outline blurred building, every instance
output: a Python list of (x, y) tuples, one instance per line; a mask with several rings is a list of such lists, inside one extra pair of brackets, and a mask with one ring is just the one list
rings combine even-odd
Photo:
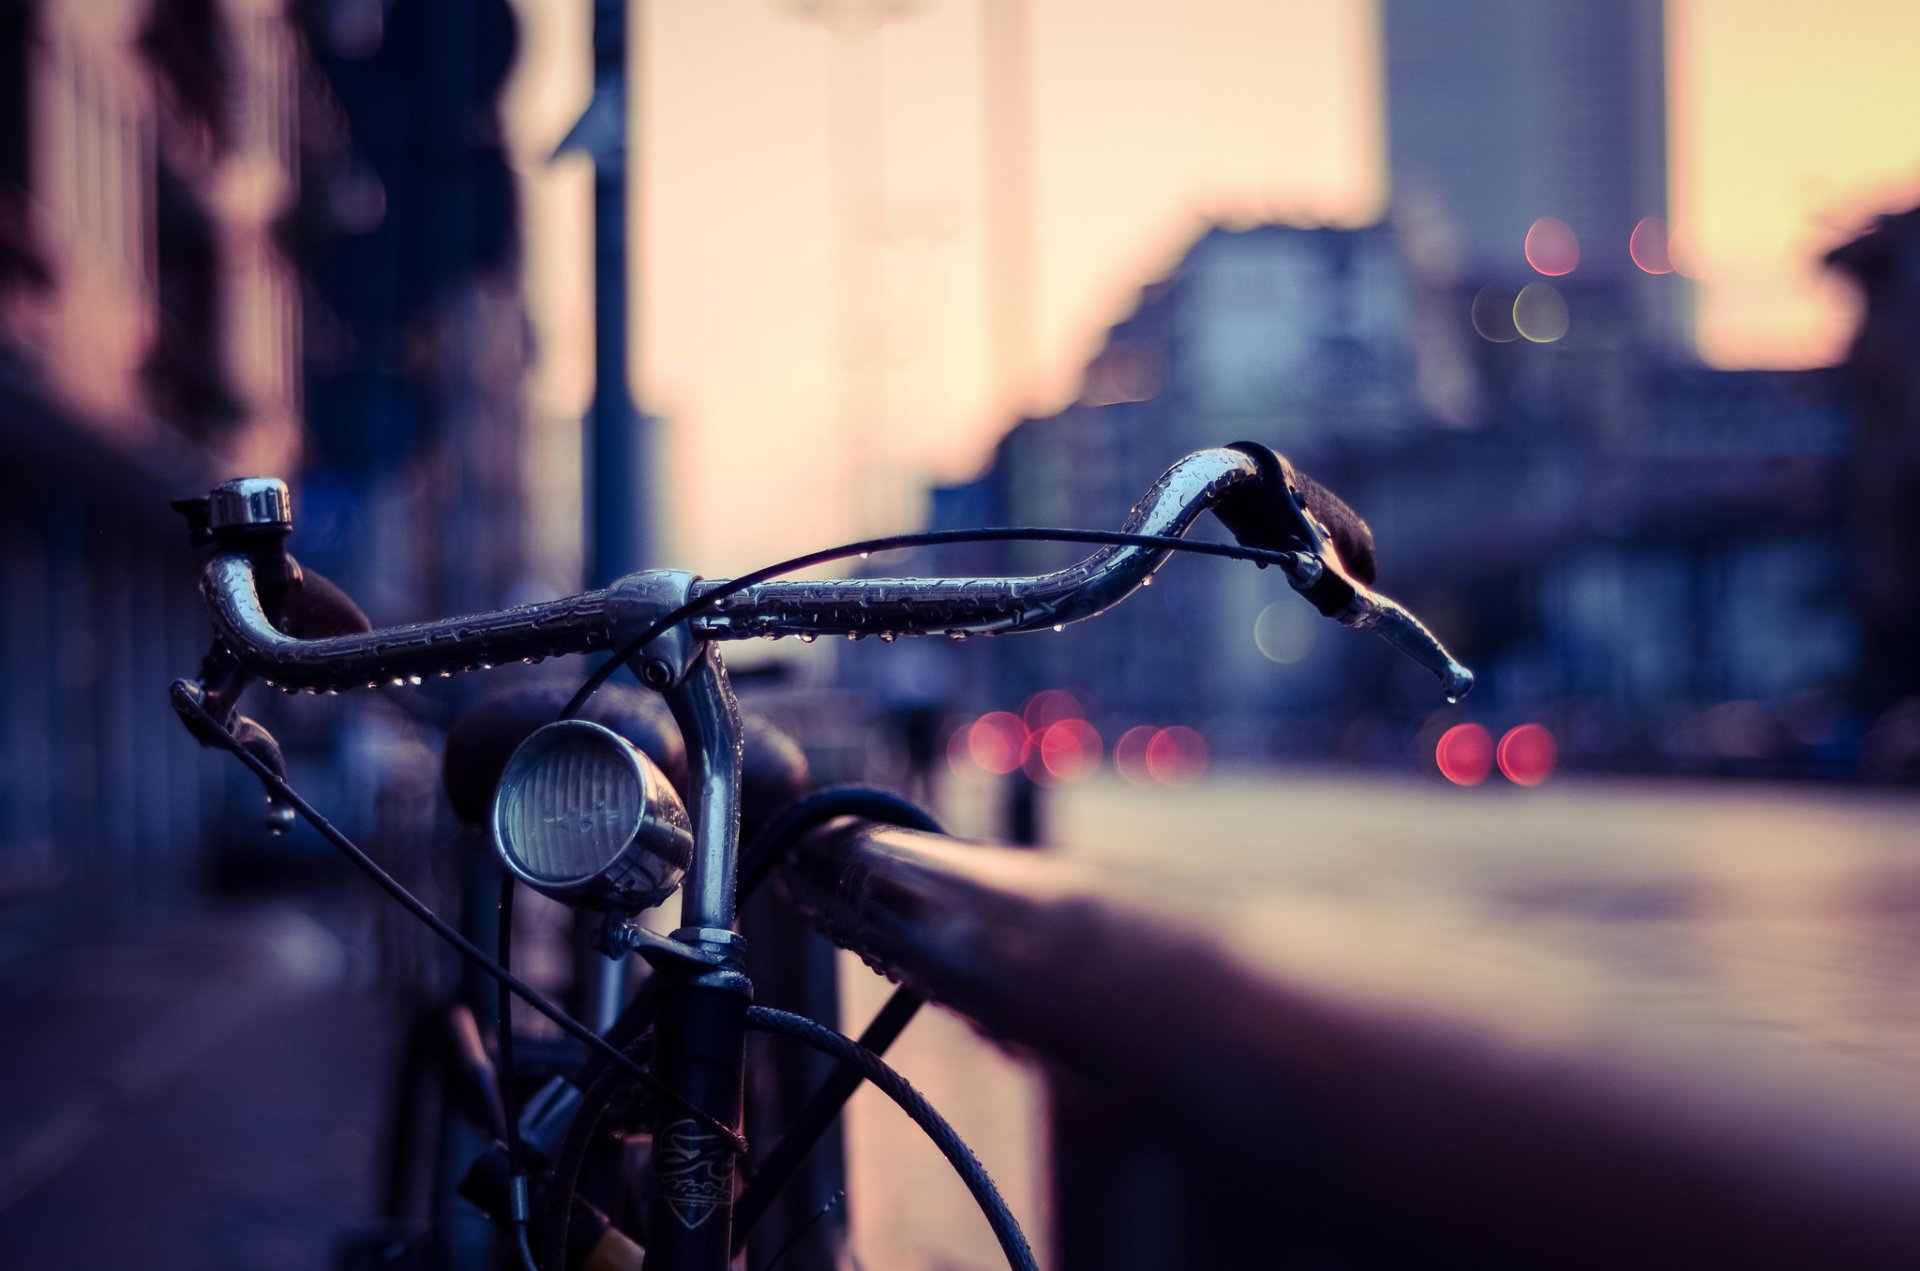
[(6, 763), (0, 767), (0, 901), (10, 939), (31, 942), (44, 927), (111, 920), (121, 903), (177, 897), (191, 882), (197, 842), (218, 815), (224, 777), (185, 736), (164, 702), (168, 680), (195, 667), (207, 638), (193, 583), (198, 564), (167, 501), (239, 472), (288, 470), (299, 454), (300, 285), (276, 231), (297, 196), (298, 42), (276, 3), (13, 1), (0, 6), (0, 532), (7, 616), (0, 669)]
[[(1214, 229), (1201, 236), (1170, 276), (1143, 289), (1137, 310), (1118, 325), (1085, 373), (1080, 399), (1056, 415), (1023, 421), (1005, 435), (982, 481), (935, 498), (955, 515), (989, 512), (994, 523), (1112, 528), (1167, 465), (1191, 450), (1242, 439), (1263, 441), (1322, 469), (1351, 451), (1383, 446), (1415, 421), (1414, 278), (1393, 236), (1383, 225), (1354, 231), (1265, 225), (1244, 230)], [(1337, 689), (1339, 675), (1288, 671), (1262, 654), (1252, 635), (1264, 620), (1269, 646), (1297, 663), (1318, 634), (1288, 607), (1308, 613), (1271, 574), (1216, 561), (1184, 560), (1162, 572), (1149, 592), (1064, 635), (997, 642), (991, 692), (1002, 703), (1047, 688), (1073, 688), (1102, 728), (1206, 721), (1229, 747), (1263, 751), (1275, 715), (1323, 701)], [(948, 548), (928, 563), (940, 572), (1033, 572), (1063, 563), (1081, 553), (1033, 543)]]
[(1581, 277), (1629, 287), (1638, 327), (1647, 337), (1677, 352), (1686, 342), (1684, 294), (1677, 286), (1645, 286), (1634, 253), (1664, 255), (1667, 208), (1664, 7), (1662, 0), (1568, 0), (1546, 5), (1520, 0), (1387, 0), (1382, 13), (1388, 161), (1395, 219), (1418, 236), (1426, 263), (1455, 277), (1514, 288), (1534, 278), (1533, 260), (1557, 274), (1578, 266)]
[[(1855, 371), (1884, 415), (1862, 435), (1836, 372), (1721, 372), (1699, 366), (1686, 339), (1687, 281), (1675, 272), (1667, 241), (1663, 7), (1658, 0), (1479, 0), (1449, 5), (1387, 0), (1383, 20), (1391, 223), (1351, 230), (1270, 226), (1204, 233), (1168, 277), (1151, 285), (1088, 368), (1079, 402), (1011, 429), (969, 498), (1005, 523), (1112, 526), (1166, 463), (1193, 449), (1244, 438), (1271, 444), (1344, 494), (1375, 526), (1385, 591), (1411, 604), (1482, 676), (1465, 708), (1443, 710), (1431, 678), (1380, 644), (1322, 623), (1269, 575), (1212, 561), (1176, 561), (1147, 593), (1061, 638), (998, 642), (991, 656), (993, 704), (1005, 706), (1042, 687), (1074, 688), (1108, 738), (1136, 724), (1189, 723), (1229, 755), (1351, 758), (1400, 766), (1431, 755), (1432, 734), (1451, 722), (1547, 722), (1571, 761), (1586, 766), (1846, 775), (1863, 771), (1862, 640), (1910, 654), (1911, 583), (1885, 547), (1860, 554), (1859, 506), (1902, 507), (1906, 310), (1890, 299), (1907, 259), (1895, 224), (1835, 255), (1880, 300), (1855, 352)], [(1065, 557), (1031, 548), (955, 550), (964, 571), (1028, 572)], [(1855, 603), (1879, 581), (1880, 617)]]
[[(1411, 604), (1482, 676), (1466, 709), (1443, 712), (1432, 678), (1375, 641), (1323, 623), (1271, 574), (1206, 559), (1174, 561), (1145, 594), (1063, 635), (993, 645), (992, 701), (1006, 706), (1043, 687), (1074, 689), (1108, 738), (1139, 723), (1198, 725), (1217, 751), (1241, 756), (1346, 757), (1406, 765), (1430, 720), (1547, 721), (1581, 764), (1731, 771), (1851, 771), (1860, 736), (1846, 714), (1860, 647), (1848, 548), (1853, 418), (1834, 372), (1720, 372), (1669, 358), (1633, 339), (1637, 318), (1615, 281), (1554, 279), (1548, 322), (1516, 291), (1430, 281), (1389, 226), (1335, 230), (1271, 226), (1205, 233), (1168, 278), (1151, 285), (1088, 367), (1078, 403), (1010, 430), (982, 479), (945, 500), (1003, 523), (1112, 527), (1164, 466), (1190, 450), (1247, 438), (1274, 446), (1347, 496), (1375, 526), (1385, 591)], [(940, 572), (1030, 572), (1067, 559), (1062, 551), (1006, 545), (955, 549)]]
[(309, 193), (291, 229), (307, 271), (309, 452), (298, 500), (310, 513), (300, 552), (345, 583), (381, 621), (411, 620), (494, 607), (516, 592), (523, 570), (526, 423), (523, 384), (530, 342), (519, 282), (518, 195), (505, 157), (496, 101), (514, 57), (517, 35), (507, 0), (327, 0), (298, 7), (313, 64), (301, 161)]
[[(1920, 694), (1920, 439), (1920, 371), (1914, 353), (1920, 346), (1920, 208), (1882, 217), (1865, 234), (1830, 253), (1828, 263), (1857, 283), (1865, 299), (1865, 312), (1845, 369), (1861, 413), (1852, 502), (1860, 531), (1853, 545), (1857, 562), (1858, 600), (1868, 640), (1867, 692), (1881, 704)], [(1915, 737), (1916, 757), (1920, 757), (1920, 736)]]
[[(195, 669), (209, 637), (195, 585), (200, 562), (168, 502), (235, 475), (270, 472), (296, 481), (297, 554), (342, 579), (385, 621), (501, 604), (518, 580), (524, 326), (518, 293), (515, 208), (492, 103), (513, 56), (514, 26), (504, 1), (402, 0), (0, 0), (0, 546), (6, 614), (0, 671), (7, 762), (0, 769), (0, 927), (12, 941), (187, 893), (212, 838), (252, 831), (258, 787), (192, 744), (166, 707), (166, 683)], [(350, 744), (318, 732), (308, 742), (328, 749)]]

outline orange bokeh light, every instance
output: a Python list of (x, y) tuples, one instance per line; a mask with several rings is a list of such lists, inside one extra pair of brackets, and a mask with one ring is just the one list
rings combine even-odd
[(1553, 217), (1540, 217), (1534, 221), (1525, 238), (1524, 250), (1527, 261), (1537, 272), (1550, 277), (1564, 276), (1577, 268), (1580, 257), (1579, 241), (1573, 230), (1565, 222)]
[(1460, 786), (1473, 786), (1485, 781), (1494, 764), (1494, 747), (1488, 731), (1477, 723), (1463, 723), (1447, 729), (1435, 745), (1435, 760), (1440, 772), (1449, 781)]
[(1550, 730), (1537, 723), (1524, 723), (1508, 731), (1499, 742), (1496, 754), (1498, 766), (1503, 775), (1516, 784), (1530, 787), (1540, 785), (1554, 772), (1557, 760), (1557, 748)]

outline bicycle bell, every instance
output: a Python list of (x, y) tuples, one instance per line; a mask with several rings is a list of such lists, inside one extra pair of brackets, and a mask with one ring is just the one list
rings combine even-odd
[(687, 812), (663, 772), (630, 742), (606, 727), (583, 720), (565, 720), (542, 727), (526, 739), (507, 762), (495, 794), (490, 817), (492, 841), (506, 868), (533, 888), (564, 903), (635, 913), (661, 902), (680, 884), (692, 856), (692, 832)]

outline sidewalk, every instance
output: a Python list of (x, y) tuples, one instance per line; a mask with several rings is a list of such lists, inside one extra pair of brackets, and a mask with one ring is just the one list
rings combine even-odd
[(336, 1238), (368, 1221), (378, 1194), (382, 1114), (394, 1041), (393, 1009), (373, 989), (354, 986), (348, 949), (328, 926), (290, 902), (215, 905), (156, 930), (143, 929), (10, 967), (0, 993), (6, 1040), (0, 1048), (0, 1268), (327, 1268)]

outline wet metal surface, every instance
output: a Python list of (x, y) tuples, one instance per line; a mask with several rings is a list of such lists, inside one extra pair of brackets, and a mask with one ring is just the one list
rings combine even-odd
[[(954, 861), (968, 880), (956, 893), (932, 877), (842, 878), (868, 904), (907, 911), (932, 934), (910, 954), (998, 1028), (1080, 1070), (1167, 1098), (1234, 1139), (1299, 1146), (1315, 1176), (1495, 1261), (1578, 1245), (1589, 1265), (1628, 1255), (1679, 1266), (1689, 1257), (1733, 1255), (1754, 1266), (1816, 1256), (1900, 1266), (1920, 1249), (1920, 1219), (1909, 1202), (1920, 1182), (1920, 1031), (1911, 977), (1920, 886), (1914, 799), (1869, 792), (1560, 784), (1527, 791), (1248, 777), (1175, 792), (1092, 784), (1057, 793), (1049, 815), (1063, 846), (1047, 857)], [(1134, 1014), (1133, 1030), (1108, 1027), (1085, 1002), (1103, 997)], [(974, 901), (998, 893), (1019, 900), (976, 923)]]

